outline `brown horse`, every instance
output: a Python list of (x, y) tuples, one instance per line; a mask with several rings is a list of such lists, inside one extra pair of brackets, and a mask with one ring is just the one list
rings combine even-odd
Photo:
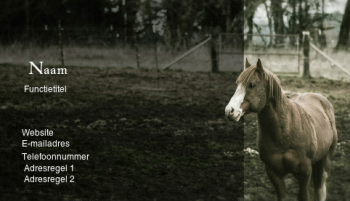
[(326, 179), (330, 176), (331, 159), (337, 143), (337, 135), (334, 112), (331, 104), (326, 98), (319, 94), (313, 93), (296, 94), (287, 97), (282, 91), (279, 79), (271, 72), (263, 68), (260, 58), (254, 67), (246, 59), (246, 67), (237, 80), (237, 89), (230, 101), (225, 110), (226, 116), (231, 120), (238, 121), (243, 114), (251, 112), (257, 113), (258, 121), (258, 147), (261, 160), (265, 163), (266, 172), (276, 191), (278, 200), (286, 200), (287, 196), (286, 187), (284, 181), (285, 174), (292, 173), (299, 182), (299, 187), (298, 200), (309, 200), (309, 190), (311, 178), (313, 182), (315, 193), (314, 199), (318, 201), (326, 199)]

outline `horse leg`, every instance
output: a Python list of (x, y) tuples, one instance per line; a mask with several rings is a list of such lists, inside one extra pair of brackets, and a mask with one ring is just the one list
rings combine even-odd
[(309, 193), (310, 183), (311, 179), (312, 171), (311, 161), (309, 160), (305, 161), (303, 161), (303, 162), (299, 164), (299, 172), (298, 176), (299, 184), (299, 189), (298, 200), (301, 201), (308, 201), (309, 199)]
[(313, 171), (312, 175), (314, 186), (315, 195), (314, 198), (315, 201), (325, 201), (326, 199), (326, 180), (330, 173), (331, 162), (328, 153), (325, 157), (313, 165)]
[(275, 189), (277, 194), (277, 197), (278, 201), (283, 201), (287, 199), (287, 196), (285, 183), (283, 177), (285, 176), (280, 176), (275, 173), (271, 168), (266, 165), (265, 166), (267, 174)]

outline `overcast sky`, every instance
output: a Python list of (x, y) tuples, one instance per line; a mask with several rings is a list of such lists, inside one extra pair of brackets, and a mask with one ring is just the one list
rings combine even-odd
[(331, 2), (326, 0), (325, 12), (330, 13), (332, 13), (338, 11), (343, 14), (344, 14), (346, 4), (347, 0), (336, 0)]
[[(326, 3), (325, 8), (325, 12), (328, 13), (332, 13), (337, 11), (343, 14), (345, 10), (346, 2), (348, 0), (325, 0)], [(267, 25), (268, 23), (267, 17), (266, 16), (266, 12), (265, 8), (263, 4), (261, 4), (257, 9), (257, 10), (254, 17), (254, 22), (261, 25)], [(285, 24), (289, 24), (286, 22), (287, 18), (285, 18)]]

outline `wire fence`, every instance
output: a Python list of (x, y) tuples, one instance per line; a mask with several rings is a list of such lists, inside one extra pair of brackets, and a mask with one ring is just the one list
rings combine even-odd
[(334, 49), (322, 49), (314, 44), (310, 42), (310, 68), (311, 76), (316, 77), (321, 77), (329, 79), (348, 81), (350, 81), (350, 68), (346, 65), (350, 60), (348, 56), (349, 52), (335, 52)]
[(257, 57), (264, 57), (265, 66), (274, 72), (280, 74), (284, 73), (291, 74), (299, 74), (300, 70), (300, 50), (299, 35), (282, 35), (274, 34), (276, 35), (264, 34), (220, 34), (219, 50), (220, 54), (220, 68), (227, 68), (232, 65), (232, 61), (231, 57), (235, 55), (240, 55), (246, 57), (251, 60), (253, 60)]
[[(66, 29), (59, 26), (50, 28), (32, 29), (30, 33), (25, 37), (11, 36), (4, 34), (1, 37), (2, 41), (6, 38), (7, 43), (3, 43), (0, 47), (1, 56), (0, 57), (0, 62), (5, 63), (26, 64), (30, 61), (43, 61), (47, 64), (52, 65), (79, 66), (110, 67), (125, 68), (125, 67), (140, 68), (154, 68), (158, 69), (170, 61), (175, 57), (200, 43), (206, 37), (205, 33), (194, 33), (190, 35), (185, 33), (172, 37), (165, 34), (161, 35), (155, 33), (146, 35), (138, 32), (130, 32), (125, 35), (120, 34), (122, 30), (109, 29), (111, 30), (103, 30), (83, 28)], [(206, 71), (210, 70), (210, 65), (205, 63), (211, 63), (207, 56), (207, 48), (203, 47), (184, 60), (175, 64), (172, 68), (177, 69), (197, 71)], [(202, 64), (201, 67), (195, 66), (196, 63)], [(23, 29), (18, 29), (19, 34), (23, 32)]]
[[(244, 34), (230, 34), (222, 33), (208, 41), (208, 33), (183, 34), (173, 37), (154, 33), (150, 35), (143, 35), (137, 32), (131, 32), (121, 36), (121, 30), (109, 29), (101, 29), (77, 28), (65, 29), (59, 25), (58, 27), (32, 29), (28, 36), (16, 40), (16, 30), (12, 36), (4, 34), (1, 35), (1, 41), (6, 40), (12, 42), (2, 44), (0, 48), (0, 63), (11, 63), (28, 65), (28, 61), (38, 62), (43, 60), (45, 64), (52, 65), (128, 68), (169, 69), (191, 71), (213, 71), (213, 63), (217, 63), (217, 71), (242, 71), (243, 63), (245, 57), (253, 61), (260, 57), (267, 68), (278, 74), (301, 74), (301, 69), (305, 61), (305, 57), (302, 53), (302, 39), (297, 35)], [(309, 34), (310, 40), (313, 45), (310, 56), (311, 74), (315, 76), (325, 76), (334, 79), (345, 79), (349, 71), (344, 64), (349, 63), (343, 53), (336, 53), (326, 46), (321, 46), (322, 40), (314, 34)], [(18, 29), (18, 34), (24, 31)]]

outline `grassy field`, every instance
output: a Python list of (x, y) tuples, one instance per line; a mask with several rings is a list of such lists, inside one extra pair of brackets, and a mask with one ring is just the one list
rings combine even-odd
[[(107, 68), (68, 67), (68, 75), (28, 75), (28, 66), (0, 65), (0, 133), (1, 137), (0, 148), (0, 200), (79, 200), (200, 200), (206, 201), (243, 199), (243, 122), (229, 122), (224, 115), (224, 109), (235, 88), (234, 81), (238, 75), (232, 74), (221, 74), (178, 72), (155, 72), (157, 71)], [(55, 173), (23, 173), (25, 163), (20, 154), (24, 152), (32, 153), (87, 153), (91, 155), (90, 161), (64, 162), (37, 161), (35, 165), (53, 165), (74, 164), (76, 171), (72, 173), (75, 177), (75, 183), (51, 184), (33, 184), (23, 183), (25, 175), (55, 176)], [(68, 140), (72, 145), (68, 148), (24, 148), (20, 147), (22, 139)], [(25, 84), (36, 86), (59, 84), (67, 86), (67, 94), (27, 94), (22, 91)], [(52, 129), (55, 135), (50, 138), (24, 138), (21, 133), (21, 128), (42, 129)], [(26, 161), (30, 165), (34, 163)]]

